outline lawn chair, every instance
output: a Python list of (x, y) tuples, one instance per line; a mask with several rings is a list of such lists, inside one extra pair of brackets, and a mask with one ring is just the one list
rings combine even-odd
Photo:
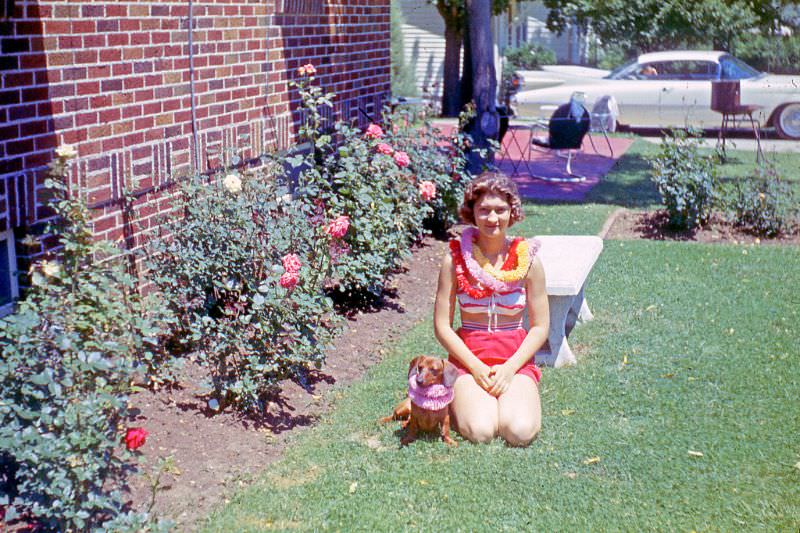
[(562, 177), (542, 176), (533, 175), (535, 178), (548, 181), (571, 182), (578, 182), (585, 181), (586, 177), (573, 173), (571, 167), (573, 152), (581, 149), (583, 140), (590, 128), (590, 114), (579, 99), (573, 96), (569, 103), (563, 104), (555, 110), (548, 123), (548, 135), (547, 139), (535, 137), (530, 138), (532, 144), (546, 149), (567, 152), (566, 175)]
[[(611, 157), (614, 157), (613, 147), (608, 135), (609, 132), (615, 132), (617, 125), (617, 118), (619, 115), (619, 109), (615, 97), (608, 95), (604, 95), (595, 102), (590, 114), (591, 121), (590, 132), (601, 132), (608, 146)], [(599, 153), (594, 145), (594, 142), (590, 134), (589, 138), (596, 153)]]

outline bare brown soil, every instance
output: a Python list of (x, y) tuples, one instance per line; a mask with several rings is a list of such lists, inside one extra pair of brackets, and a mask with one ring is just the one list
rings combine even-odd
[(602, 237), (609, 239), (619, 239), (623, 240), (638, 239), (688, 241), (704, 243), (714, 243), (800, 245), (800, 234), (795, 226), (791, 232), (771, 238), (757, 235), (734, 226), (720, 217), (715, 215), (706, 226), (690, 231), (677, 231), (669, 227), (667, 214), (663, 211), (647, 212), (638, 212), (621, 209), (612, 214), (612, 218), (606, 225), (607, 229)]
[(190, 361), (181, 372), (178, 384), (173, 389), (138, 393), (131, 400), (135, 415), (129, 425), (145, 427), (150, 434), (145, 445), (141, 448), (140, 469), (144, 474), (135, 475), (131, 481), (132, 506), (137, 510), (146, 509), (151, 501), (151, 483), (146, 473), (154, 469), (160, 458), (172, 457), (178, 473), (162, 475), (153, 510), (154, 515), (175, 519), (180, 530), (190, 530), (216, 506), (224, 503), (237, 490), (251, 482), (267, 465), (279, 458), (286, 445), (288, 436), (314, 424), (329, 408), (333, 398), (332, 389), (342, 387), (359, 379), (367, 369), (380, 360), (388, 347), (414, 325), (431, 315), (438, 267), (446, 248), (446, 241), (427, 238), (391, 280), (388, 293), (376, 307), (348, 314), (343, 331), (327, 354), (325, 365), (302, 383), (285, 381), (263, 416), (257, 419), (244, 417), (231, 410), (217, 412), (210, 409), (199, 385), (203, 377), (202, 370)]

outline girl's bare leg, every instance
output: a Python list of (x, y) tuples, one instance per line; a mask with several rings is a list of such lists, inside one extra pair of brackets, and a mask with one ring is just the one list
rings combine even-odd
[(498, 432), (511, 446), (527, 446), (536, 436), (541, 428), (541, 408), (538, 384), (528, 376), (517, 374), (513, 378), (509, 389), (498, 398)]
[(466, 439), (475, 443), (484, 443), (492, 441), (498, 432), (498, 400), (483, 389), (476, 383), (472, 375), (467, 374), (459, 377), (456, 381), (454, 387), (454, 399), (451, 405), (451, 413), (454, 419), (456, 430)]

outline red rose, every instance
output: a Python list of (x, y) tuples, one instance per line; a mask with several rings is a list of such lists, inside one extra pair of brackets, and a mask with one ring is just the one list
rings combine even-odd
[(286, 272), (299, 272), (301, 266), (301, 262), (299, 256), (295, 254), (288, 254), (282, 258), (282, 264)]
[(139, 427), (137, 428), (129, 428), (126, 433), (125, 438), (125, 443), (128, 450), (132, 451), (137, 449), (146, 443), (146, 439), (149, 434), (144, 428)]
[(328, 226), (326, 227), (325, 232), (332, 237), (337, 238), (343, 238), (346, 234), (348, 230), (350, 225), (350, 221), (349, 217), (343, 215), (338, 217), (334, 220), (330, 222)]
[(388, 155), (392, 155), (394, 151), (393, 150), (391, 146), (385, 143), (379, 143), (376, 147), (377, 151), (382, 154)]
[(379, 139), (384, 137), (384, 133), (380, 126), (376, 124), (370, 124), (366, 130), (365, 135), (366, 139)]
[(286, 289), (291, 290), (296, 286), (299, 281), (299, 276), (297, 272), (286, 272), (282, 274), (279, 280), (279, 284)]
[(409, 157), (406, 152), (400, 151), (396, 151), (393, 156), (394, 160), (399, 167), (403, 168), (409, 165), (410, 161)]

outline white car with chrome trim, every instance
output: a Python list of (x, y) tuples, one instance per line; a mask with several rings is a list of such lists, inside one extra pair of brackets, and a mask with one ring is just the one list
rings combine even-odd
[(512, 106), (518, 116), (541, 119), (549, 117), (557, 106), (568, 101), (574, 92), (585, 93), (587, 108), (591, 109), (595, 102), (606, 95), (612, 97), (618, 109), (617, 123), (633, 127), (679, 127), (720, 128), (721, 115), (711, 109), (711, 83), (716, 80), (740, 80), (740, 104), (761, 106), (753, 115), (761, 127), (773, 126), (780, 137), (800, 140), (800, 75), (776, 75), (761, 73), (728, 53), (719, 51), (671, 51), (644, 54), (627, 64), (612, 71), (573, 66), (546, 66), (540, 71), (517, 71), (521, 87), (511, 100)]

